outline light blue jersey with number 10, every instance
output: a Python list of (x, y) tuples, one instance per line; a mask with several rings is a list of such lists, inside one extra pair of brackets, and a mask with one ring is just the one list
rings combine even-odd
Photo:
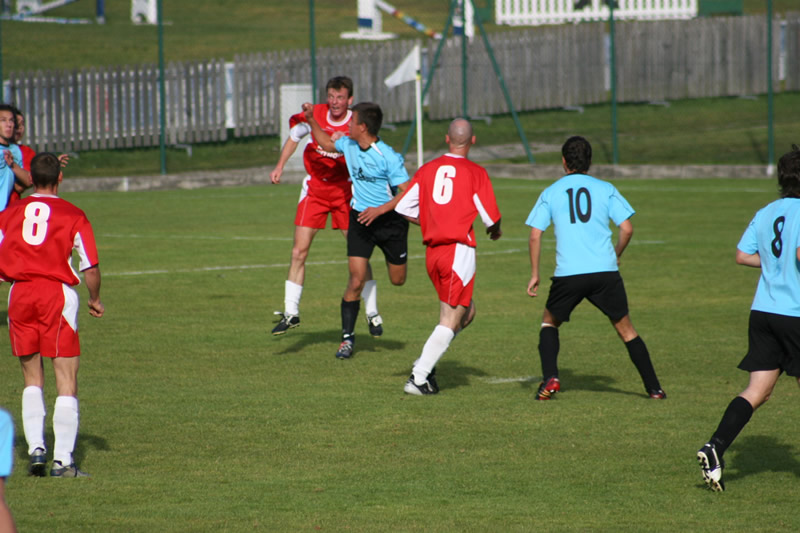
[(747, 254), (759, 254), (761, 265), (761, 275), (751, 309), (759, 311), (789, 316), (800, 317), (800, 271), (797, 259), (797, 249), (800, 245), (800, 198), (783, 198), (769, 204), (757, 212), (745, 231), (736, 248)]
[(612, 232), (609, 226), (611, 220), (618, 226), (636, 213), (627, 201), (612, 184), (584, 174), (571, 174), (563, 177), (548, 187), (542, 192), (527, 219), (525, 224), (543, 231), (547, 229), (552, 221), (555, 227), (556, 245), (556, 277), (618, 270), (617, 259), (612, 240)]

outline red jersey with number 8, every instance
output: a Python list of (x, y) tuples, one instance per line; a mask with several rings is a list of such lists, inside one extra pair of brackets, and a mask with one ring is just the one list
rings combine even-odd
[(39, 279), (58, 281), (73, 286), (80, 284), (80, 279), (71, 262), (73, 249), (77, 252), (80, 272), (98, 264), (98, 256), (92, 228), (84, 212), (72, 204), (56, 196), (33, 194), (15, 203), (0, 213), (0, 278), (6, 281), (31, 281)]

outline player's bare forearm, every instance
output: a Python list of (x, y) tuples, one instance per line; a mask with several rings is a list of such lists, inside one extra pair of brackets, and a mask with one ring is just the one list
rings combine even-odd
[(273, 170), (270, 174), (271, 182), (274, 184), (278, 184), (282, 175), (286, 163), (294, 153), (299, 143), (295, 142), (290, 136), (283, 145), (278, 162)]
[[(758, 253), (752, 254), (748, 254), (737, 249), (736, 254), (736, 263), (741, 265), (746, 266), (757, 268), (761, 267), (760, 255)], [(798, 249), (797, 257), (800, 261), (800, 249)]]
[(380, 216), (388, 212), (393, 210), (401, 198), (408, 185), (408, 181), (398, 185), (398, 193), (389, 201), (378, 207), (369, 207), (363, 210), (358, 216), (358, 221), (364, 225), (368, 226), (376, 219)]
[(313, 104), (307, 103), (303, 103), (303, 110), (306, 120), (310, 126), (315, 140), (322, 149), (329, 152), (334, 152), (336, 151), (334, 143), (331, 139), (330, 135), (323, 130), (319, 124), (314, 118), (313, 113)]
[(539, 271), (541, 244), (542, 230), (536, 228), (532, 228), (529, 239), (529, 250), (531, 265), (531, 278), (528, 285), (527, 292), (530, 297), (537, 297), (537, 291), (540, 279), (539, 275)]
[(618, 259), (620, 258), (630, 242), (633, 234), (633, 226), (629, 219), (622, 222), (619, 227), (618, 241), (615, 247), (615, 252)]
[(90, 315), (100, 318), (104, 313), (104, 307), (100, 299), (100, 295), (101, 277), (99, 267), (96, 265), (83, 271), (85, 283), (89, 294), (88, 306)]
[(419, 219), (418, 217), (412, 217), (405, 215), (400, 215), (411, 223), (418, 225), (420, 224)]
[(30, 173), (15, 163), (13, 163), (10, 167), (14, 173), (16, 181), (22, 185), (26, 188), (32, 186), (32, 179)]

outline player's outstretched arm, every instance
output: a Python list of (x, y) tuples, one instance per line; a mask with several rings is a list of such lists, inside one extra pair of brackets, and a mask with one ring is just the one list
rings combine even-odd
[(294, 141), (290, 136), (284, 144), (276, 166), (270, 174), (270, 179), (273, 184), (279, 184), (285, 164), (294, 153), (299, 143)]
[(100, 266), (96, 265), (83, 271), (85, 281), (89, 294), (88, 306), (90, 315), (98, 318), (103, 316), (104, 312), (104, 306), (100, 299), (100, 293), (101, 277), (99, 267)]
[(313, 104), (309, 103), (304, 103), (302, 108), (307, 122), (311, 127), (314, 138), (322, 149), (329, 152), (334, 152), (336, 151), (334, 143), (331, 139), (330, 135), (323, 130), (313, 116)]
[(541, 245), (542, 230), (532, 227), (529, 239), (529, 249), (531, 265), (531, 278), (528, 285), (527, 292), (530, 297), (537, 297), (537, 290), (540, 282), (539, 269)]
[(32, 181), (30, 173), (15, 162), (11, 153), (8, 149), (3, 152), (6, 163), (14, 174), (15, 180), (21, 184), (26, 188), (32, 186)]

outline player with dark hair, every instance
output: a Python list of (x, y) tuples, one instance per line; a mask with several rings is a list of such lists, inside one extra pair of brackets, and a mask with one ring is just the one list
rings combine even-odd
[(438, 294), (440, 306), (439, 322), (427, 340), (404, 388), (405, 393), (416, 395), (436, 394), (440, 391), (434, 375), (435, 367), (457, 333), (471, 323), (475, 315), (475, 305), (472, 299), (476, 269), (476, 242), (473, 223), (479, 215), (492, 241), (501, 238), (500, 214), (489, 177), (485, 169), (467, 158), (470, 149), (475, 142), (471, 124), (466, 119), (457, 119), (451, 122), (446, 137), (450, 152), (420, 167), (395, 210), (421, 227), (423, 242), (426, 246), (426, 263), (428, 274)]
[[(655, 372), (646, 346), (630, 321), (626, 291), (618, 269), (619, 259), (629, 243), (633, 233), (631, 218), (636, 212), (612, 184), (587, 175), (592, 159), (591, 144), (582, 137), (575, 136), (568, 139), (562, 147), (562, 163), (567, 174), (542, 192), (527, 219), (526, 224), (532, 227), (529, 242), (531, 266), (531, 277), (527, 291), (530, 297), (535, 297), (540, 283), (539, 263), (543, 232), (553, 223), (556, 237), (556, 268), (543, 316), (539, 337), (539, 348), (543, 377), (536, 396), (537, 400), (547, 400), (560, 390), (557, 362), (559, 347), (559, 326), (569, 320), (571, 312), (582, 300), (587, 299), (608, 317), (625, 346), (642, 379), (648, 397), (656, 399), (666, 398)], [(617, 244), (612, 244), (611, 220), (620, 228)]]
[(24, 188), (31, 185), (30, 173), (23, 166), (22, 152), (15, 142), (17, 123), (17, 117), (13, 106), (6, 104), (0, 104), (0, 151), (2, 155), (0, 159), (0, 210), (5, 209), (17, 182)]
[(341, 305), (342, 329), (342, 339), (336, 358), (345, 359), (352, 357), (355, 341), (355, 324), (360, 306), (360, 295), (369, 272), (369, 260), (376, 245), (384, 252), (391, 284), (398, 285), (405, 283), (407, 267), (407, 243), (408, 221), (393, 210), (400, 197), (395, 191), (403, 192), (409, 180), (402, 156), (398, 154), (378, 137), (383, 115), (379, 105), (363, 101), (352, 108), (353, 117), (349, 129), (349, 137), (339, 133), (331, 136), (321, 128), (313, 113), (313, 104), (305, 103), (303, 108), (315, 139), (324, 150), (342, 153), (351, 177), (353, 188), (347, 244), (348, 262), (350, 275)]
[[(341, 153), (323, 150), (312, 137), (303, 154), (305, 168), (309, 175), (305, 179), (296, 211), (294, 239), (288, 275), (285, 284), (284, 310), (278, 323), (272, 330), (272, 335), (280, 335), (300, 325), (299, 308), (305, 277), (305, 264), (313, 239), (318, 231), (326, 226), (328, 215), (330, 215), (333, 229), (340, 229), (346, 238), (349, 222), (349, 206), (352, 195), (349, 173)], [(326, 86), (327, 102), (313, 106), (313, 116), (327, 134), (338, 132), (348, 133), (352, 114), (349, 109), (353, 96), (353, 82), (349, 77), (337, 76), (329, 80)], [(312, 131), (302, 111), (290, 118), (290, 135), (284, 145), (276, 167), (270, 174), (271, 182), (278, 185), (286, 163), (295, 151), (300, 141)], [(376, 337), (383, 334), (382, 318), (377, 308), (377, 288), (368, 264), (367, 276), (362, 293), (364, 299), (367, 322), (371, 334)]]
[(54, 460), (49, 474), (54, 477), (83, 477), (87, 475), (76, 467), (73, 457), (79, 422), (77, 391), (80, 346), (77, 328), (79, 304), (78, 294), (72, 287), (79, 284), (80, 280), (71, 263), (72, 253), (76, 252), (89, 294), (88, 307), (91, 316), (102, 317), (105, 308), (100, 300), (100, 274), (96, 244), (91, 226), (83, 211), (58, 196), (58, 189), (63, 177), (58, 157), (50, 153), (41, 153), (33, 158), (31, 166), (35, 192), (10, 206), (0, 214), (0, 279), (13, 282), (8, 299), (8, 322), (12, 353), (20, 360), (25, 386), (22, 395), (22, 421), (30, 458), (29, 471), (31, 475), (44, 476), (46, 466), (44, 382), (43, 357), (50, 358), (54, 369), (57, 393), (53, 415), (53, 430), (55, 435)]
[(761, 273), (749, 316), (748, 339), (748, 351), (737, 367), (750, 373), (748, 387), (729, 403), (716, 430), (709, 440), (697, 453), (704, 480), (713, 491), (724, 491), (722, 476), (724, 466), (723, 455), (749, 421), (753, 413), (769, 399), (780, 375), (784, 372), (800, 381), (800, 253), (800, 149), (792, 144), (792, 151), (782, 156), (778, 165), (778, 178), (780, 197), (758, 211), (750, 222), (737, 246), (736, 264), (759, 268)]

